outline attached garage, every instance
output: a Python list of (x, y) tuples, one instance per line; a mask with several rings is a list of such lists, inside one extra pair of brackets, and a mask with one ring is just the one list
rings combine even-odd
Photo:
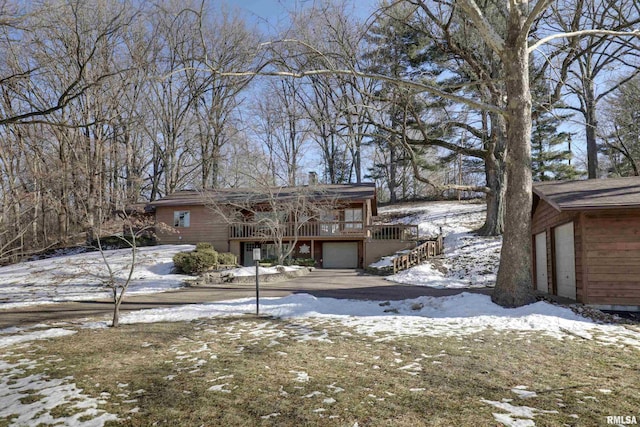
[(355, 268), (359, 268), (358, 255), (358, 242), (322, 242), (322, 267), (327, 268), (340, 269)]
[(561, 296), (603, 309), (640, 310), (640, 177), (614, 179), (536, 183), (533, 188), (534, 196), (532, 214), (532, 234), (534, 283), (538, 292)]

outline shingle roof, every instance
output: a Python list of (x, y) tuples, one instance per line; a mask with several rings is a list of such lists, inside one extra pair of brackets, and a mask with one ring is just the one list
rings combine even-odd
[(571, 210), (582, 210), (605, 209), (632, 207), (640, 207), (640, 177), (597, 179), (577, 181), (552, 181), (535, 183), (533, 187), (534, 193), (560, 211)]
[(265, 189), (253, 188), (215, 189), (199, 191), (193, 190), (185, 190), (176, 192), (148, 204), (148, 207), (200, 205), (212, 203), (243, 203), (247, 202), (258, 203), (268, 201), (272, 196), (284, 200), (302, 193), (316, 199), (357, 200), (375, 199), (375, 183), (362, 183), (360, 184), (339, 184), (319, 185), (312, 187), (305, 186), (291, 187), (276, 187)]

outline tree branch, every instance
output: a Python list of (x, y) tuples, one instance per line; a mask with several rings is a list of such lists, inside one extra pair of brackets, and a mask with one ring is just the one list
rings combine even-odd
[(579, 37), (591, 35), (627, 36), (640, 37), (640, 30), (626, 31), (621, 31), (603, 30), (594, 29), (590, 30), (581, 30), (572, 32), (562, 33), (551, 35), (543, 38), (538, 41), (528, 48), (528, 52), (531, 53), (536, 50), (543, 45), (555, 39), (564, 38)]
[(457, 2), (468, 15), (471, 20), (475, 25), (484, 41), (501, 57), (504, 50), (504, 40), (495, 31), (492, 25), (487, 21), (482, 12), (474, 0), (460, 0)]

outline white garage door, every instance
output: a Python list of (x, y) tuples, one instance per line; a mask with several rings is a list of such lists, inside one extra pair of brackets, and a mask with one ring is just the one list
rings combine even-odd
[(536, 266), (536, 278), (537, 290), (548, 294), (547, 258), (546, 240), (546, 231), (535, 235)]
[(574, 241), (574, 224), (572, 222), (555, 228), (554, 230), (555, 252), (556, 273), (557, 293), (560, 296), (576, 300), (575, 262)]
[(323, 268), (358, 268), (358, 242), (324, 242), (322, 248)]

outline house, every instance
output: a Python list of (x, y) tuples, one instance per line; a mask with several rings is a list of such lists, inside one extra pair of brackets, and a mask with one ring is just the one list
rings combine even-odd
[(535, 286), (538, 291), (567, 298), (604, 309), (640, 310), (640, 177), (613, 179), (558, 182), (542, 182), (534, 184), (532, 214), (533, 273)]
[(383, 256), (391, 254), (396, 251), (415, 247), (417, 239), (417, 225), (374, 225), (373, 219), (378, 214), (375, 184), (356, 184), (315, 185), (291, 187), (275, 187), (256, 189), (220, 189), (201, 191), (179, 191), (149, 204), (147, 208), (155, 213), (156, 223), (164, 225), (156, 229), (157, 241), (167, 244), (209, 242), (219, 251), (235, 253), (242, 265), (253, 265), (253, 248), (261, 248), (262, 258), (274, 258), (278, 245), (290, 245), (292, 258), (309, 258), (314, 260), (316, 266), (323, 268), (362, 268)]

